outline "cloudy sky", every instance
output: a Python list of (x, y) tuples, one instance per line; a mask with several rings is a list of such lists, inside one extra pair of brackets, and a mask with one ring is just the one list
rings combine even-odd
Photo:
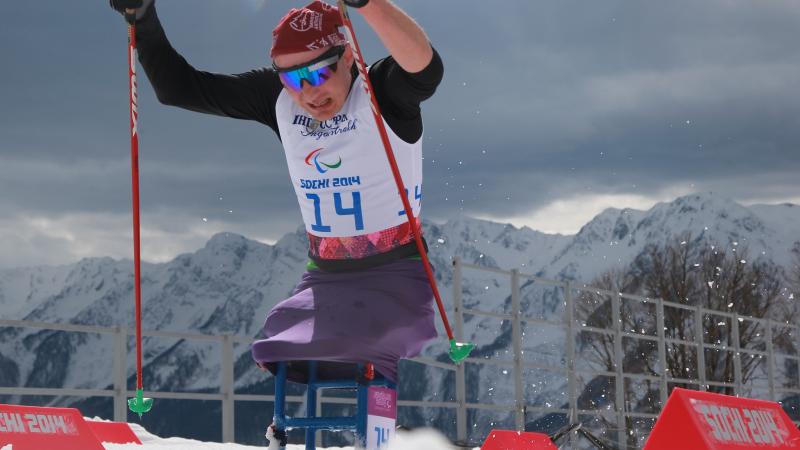
[[(545, 1), (397, 0), (425, 29), (445, 60), (446, 76), (438, 93), (425, 104), (425, 217), (440, 222), (460, 214), (524, 225), (543, 231), (570, 234), (606, 207), (647, 209), (658, 202), (696, 191), (713, 191), (743, 203), (800, 203), (800, 3), (796, 0)], [(3, 1), (0, 12), (0, 268), (72, 262), (86, 256), (131, 257), (130, 172), (127, 109), (126, 29), (123, 19), (108, 8), (106, 0), (74, 2)], [(202, 115), (159, 105), (144, 77), (140, 84), (140, 150), (143, 259), (159, 262), (198, 248), (217, 231), (231, 231), (269, 243), (301, 224), (280, 144), (270, 129), (258, 124)], [(289, 8), (306, 2), (283, 0), (157, 0), (158, 11), (173, 45), (196, 67), (209, 71), (233, 73), (267, 65), (272, 27)], [(382, 57), (385, 51), (363, 21), (356, 19), (356, 31), (368, 61)]]

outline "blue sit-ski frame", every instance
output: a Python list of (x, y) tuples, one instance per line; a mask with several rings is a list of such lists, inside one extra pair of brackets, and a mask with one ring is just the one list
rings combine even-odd
[[(315, 431), (320, 430), (347, 430), (355, 432), (356, 448), (365, 448), (367, 431), (367, 394), (370, 386), (381, 386), (396, 389), (396, 385), (390, 381), (383, 378), (360, 383), (357, 379), (323, 380), (317, 380), (317, 361), (309, 361), (309, 368), (306, 398), (306, 417), (295, 418), (287, 417), (285, 412), (286, 400), (287, 362), (277, 362), (275, 382), (274, 422), (277, 429), (284, 431), (293, 428), (306, 428), (305, 439), (306, 450), (316, 450), (316, 445)], [(317, 391), (321, 389), (351, 389), (357, 392), (356, 416), (334, 417), (317, 417)], [(358, 364), (359, 372), (363, 372), (364, 365)]]

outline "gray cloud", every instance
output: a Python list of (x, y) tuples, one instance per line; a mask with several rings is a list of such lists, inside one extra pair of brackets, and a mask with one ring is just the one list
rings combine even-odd
[[(795, 0), (763, 2), (697, 1), (651, 2), (535, 2), (516, 0), (502, 2), (408, 0), (399, 3), (423, 25), (445, 61), (446, 75), (438, 94), (425, 104), (425, 215), (438, 221), (461, 213), (497, 217), (525, 215), (560, 199), (592, 194), (631, 194), (654, 198), (674, 190), (712, 190), (742, 201), (799, 198), (795, 175), (800, 169), (800, 50), (796, 45), (800, 6)], [(0, 51), (5, 65), (0, 74), (0, 228), (3, 254), (26, 255), (23, 261), (52, 263), (90, 254), (125, 254), (110, 242), (127, 240), (130, 197), (127, 131), (124, 22), (102, 2), (55, 3), (7, 2), (0, 12)], [(271, 241), (300, 224), (280, 145), (271, 131), (260, 125), (195, 114), (159, 105), (143, 76), (140, 89), (142, 208), (153, 238), (191, 246), (222, 227)], [(304, 2), (239, 0), (182, 2), (158, 0), (159, 11), (173, 45), (197, 68), (234, 73), (266, 64), (272, 27), (287, 8)], [(358, 36), (369, 61), (382, 56), (385, 50), (355, 12)], [(106, 245), (80, 247), (52, 231), (60, 225), (85, 241), (96, 235)], [(16, 266), (20, 259), (4, 255), (0, 267)]]

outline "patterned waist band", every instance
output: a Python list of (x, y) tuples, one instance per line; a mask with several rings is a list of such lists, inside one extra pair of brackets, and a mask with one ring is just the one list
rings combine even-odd
[[(361, 259), (391, 251), (414, 241), (414, 235), (409, 224), (406, 222), (397, 226), (377, 232), (363, 235), (347, 237), (321, 237), (308, 233), (309, 245), (309, 256), (315, 259), (332, 260), (344, 260)], [(419, 230), (419, 219), (415, 218), (415, 228)]]

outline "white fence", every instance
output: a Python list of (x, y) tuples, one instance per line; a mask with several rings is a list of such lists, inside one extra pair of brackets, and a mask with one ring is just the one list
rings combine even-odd
[[(465, 368), (463, 364), (457, 368), (457, 435), (461, 441), (467, 438), (466, 409), (491, 409), (513, 413), (517, 430), (524, 430), (527, 412), (564, 413), (572, 424), (581, 421), (581, 417), (604, 415), (608, 409), (579, 409), (579, 375), (614, 378), (614, 398), (612, 411), (615, 419), (612, 433), (605, 437), (619, 448), (628, 448), (628, 419), (654, 421), (665, 403), (672, 384), (688, 385), (700, 390), (708, 390), (713, 387), (732, 389), (735, 395), (779, 401), (789, 395), (797, 395), (800, 400), (800, 375), (796, 369), (800, 362), (800, 353), (788, 354), (776, 351), (773, 332), (777, 330), (792, 330), (795, 348), (800, 347), (800, 328), (796, 325), (671, 302), (656, 298), (649, 298), (540, 278), (514, 270), (508, 271), (463, 263), (457, 258), (454, 262), (453, 286), (456, 315), (455, 335), (458, 341), (464, 339), (463, 333), (464, 315), (487, 317), (511, 322), (513, 361), (500, 361), (490, 358), (468, 358), (465, 363), (476, 364), (503, 365), (512, 369), (514, 380), (514, 403), (503, 405), (472, 404), (465, 401)], [(511, 311), (507, 313), (488, 312), (464, 308), (462, 297), (462, 280), (464, 269), (490, 272), (510, 277), (511, 293)], [(524, 323), (536, 326), (558, 327), (564, 330), (566, 338), (563, 343), (565, 366), (531, 363), (524, 358), (522, 332)], [(526, 404), (524, 369), (537, 369), (563, 374), (567, 380), (568, 409), (563, 409)], [(539, 286), (549, 286), (563, 291), (564, 315), (558, 320), (546, 320), (522, 315), (520, 286), (523, 281), (530, 281)], [(576, 367), (576, 345), (583, 332), (607, 336), (612, 344), (613, 371)], [(657, 376), (624, 371), (623, 339), (648, 341), (655, 344), (661, 374)], [(576, 317), (575, 297), (581, 293), (604, 297), (611, 302), (611, 328), (600, 328), (589, 326)], [(625, 380), (648, 381), (659, 385), (658, 411), (647, 413), (632, 411), (626, 398)], [(670, 376), (667, 372), (667, 345), (690, 346), (696, 350), (696, 376), (683, 378)], [(624, 300), (651, 306), (650, 310), (656, 314), (652, 330), (625, 329), (621, 305)], [(684, 311), (693, 318), (693, 340), (676, 339), (665, 336), (665, 307)], [(723, 381), (707, 379), (706, 366), (707, 353), (728, 352), (733, 362), (733, 379)], [(755, 357), (764, 359), (767, 375), (762, 395), (745, 383), (742, 374), (742, 360)], [(730, 345), (704, 341), (703, 318), (723, 318), (725, 326), (732, 327)], [(755, 323), (764, 330), (764, 350), (753, 348), (740, 348), (739, 330), (743, 322)], [(778, 382), (775, 367), (776, 357), (789, 362), (795, 369), (787, 374), (793, 379)]]
[[(417, 358), (412, 361), (456, 373), (455, 401), (423, 401), (401, 400), (398, 406), (456, 409), (456, 437), (463, 442), (468, 441), (467, 411), (471, 409), (512, 413), (516, 430), (524, 431), (527, 413), (562, 413), (572, 424), (588, 416), (599, 416), (609, 413), (608, 409), (578, 409), (580, 375), (614, 378), (614, 397), (612, 412), (615, 419), (614, 433), (605, 436), (621, 448), (627, 447), (628, 419), (655, 421), (658, 412), (636, 412), (627, 407), (625, 381), (630, 380), (657, 383), (659, 387), (659, 407), (665, 403), (671, 384), (680, 383), (706, 390), (713, 386), (731, 388), (737, 395), (754, 396), (752, 391), (747, 391), (742, 374), (742, 358), (757, 356), (766, 360), (767, 376), (764, 399), (778, 401), (788, 394), (800, 395), (800, 379), (776, 381), (775, 357), (798, 364), (800, 356), (777, 352), (771, 335), (775, 329), (791, 329), (800, 337), (800, 326), (638, 296), (576, 285), (572, 283), (543, 279), (514, 270), (509, 271), (466, 264), (457, 259), (453, 263), (453, 296), (456, 340), (464, 341), (464, 315), (487, 317), (511, 322), (513, 359), (508, 361), (489, 358), (469, 358), (459, 367), (424, 358)], [(30, 328), (87, 333), (109, 334), (114, 336), (113, 387), (109, 389), (85, 389), (0, 387), (0, 395), (25, 395), (99, 397), (113, 397), (114, 420), (125, 421), (127, 416), (127, 399), (136, 393), (127, 389), (127, 340), (133, 331), (122, 327), (114, 328), (8, 320), (0, 320), (0, 326)], [(218, 336), (160, 331), (144, 331), (143, 336), (219, 342), (222, 349), (222, 382), (218, 393), (159, 392), (145, 391), (145, 397), (167, 399), (221, 401), (222, 405), (222, 442), (234, 442), (234, 405), (236, 401), (275, 401), (272, 395), (236, 394), (234, 390), (234, 344), (250, 344), (253, 338), (226, 335)], [(507, 313), (489, 312), (465, 308), (462, 296), (463, 269), (486, 271), (510, 277), (511, 289), (511, 311)], [(514, 402), (504, 403), (467, 402), (466, 364), (494, 365), (511, 369), (514, 381)], [(527, 362), (523, 350), (523, 324), (558, 327), (564, 330), (566, 338), (563, 344), (565, 364), (561, 366)], [(526, 404), (524, 372), (528, 368), (563, 374), (567, 381), (567, 408)], [(533, 281), (536, 285), (552, 287), (563, 291), (564, 313), (560, 320), (547, 320), (522, 315), (521, 286), (522, 281)], [(576, 367), (576, 345), (582, 333), (592, 333), (609, 337), (613, 344), (613, 371)], [(651, 341), (657, 346), (658, 364), (664, 372), (659, 376), (625, 372), (623, 365), (623, 339)], [(597, 328), (578, 322), (576, 315), (574, 294), (583, 292), (611, 299), (611, 328)], [(698, 354), (696, 376), (684, 378), (669, 376), (666, 371), (667, 345), (693, 346)], [(655, 333), (624, 329), (620, 305), (626, 300), (652, 306), (655, 312)], [(695, 329), (693, 341), (665, 337), (664, 308), (677, 308), (694, 316)], [(731, 352), (733, 360), (733, 380), (718, 381), (706, 379), (706, 350)], [(703, 318), (707, 316), (725, 318), (732, 328), (732, 345), (704, 342)], [(739, 348), (738, 331), (742, 321), (757, 323), (765, 330), (765, 350)], [(319, 395), (318, 408), (327, 403), (354, 404), (354, 399), (327, 397)], [(289, 397), (287, 401), (302, 402), (303, 397)]]
[[(113, 397), (113, 417), (115, 421), (127, 421), (127, 399), (135, 395), (135, 391), (127, 389), (127, 362), (128, 357), (127, 342), (133, 331), (123, 327), (114, 328), (0, 319), (0, 326), (5, 327), (34, 328), (59, 331), (114, 335), (113, 389), (51, 388), (0, 387), (0, 395), (26, 396), (30, 395), (49, 396), (99, 397)], [(221, 344), (222, 352), (222, 382), (218, 393), (207, 393), (144, 391), (144, 397), (162, 399), (220, 401), (222, 405), (222, 442), (234, 442), (234, 425), (235, 421), (234, 406), (235, 401), (274, 401), (274, 395), (236, 394), (234, 390), (234, 347), (235, 343), (252, 344), (253, 338), (225, 335), (220, 336), (160, 331), (142, 331), (143, 337), (154, 337), (211, 341)], [(325, 404), (355, 404), (355, 400), (347, 398), (325, 397), (322, 390), (318, 395), (318, 411)], [(403, 400), (398, 402), (399, 406), (456, 407), (454, 402), (423, 402)], [(413, 360), (419, 363), (454, 371), (454, 366), (423, 358)], [(304, 397), (300, 396), (287, 396), (287, 402), (303, 403)]]

